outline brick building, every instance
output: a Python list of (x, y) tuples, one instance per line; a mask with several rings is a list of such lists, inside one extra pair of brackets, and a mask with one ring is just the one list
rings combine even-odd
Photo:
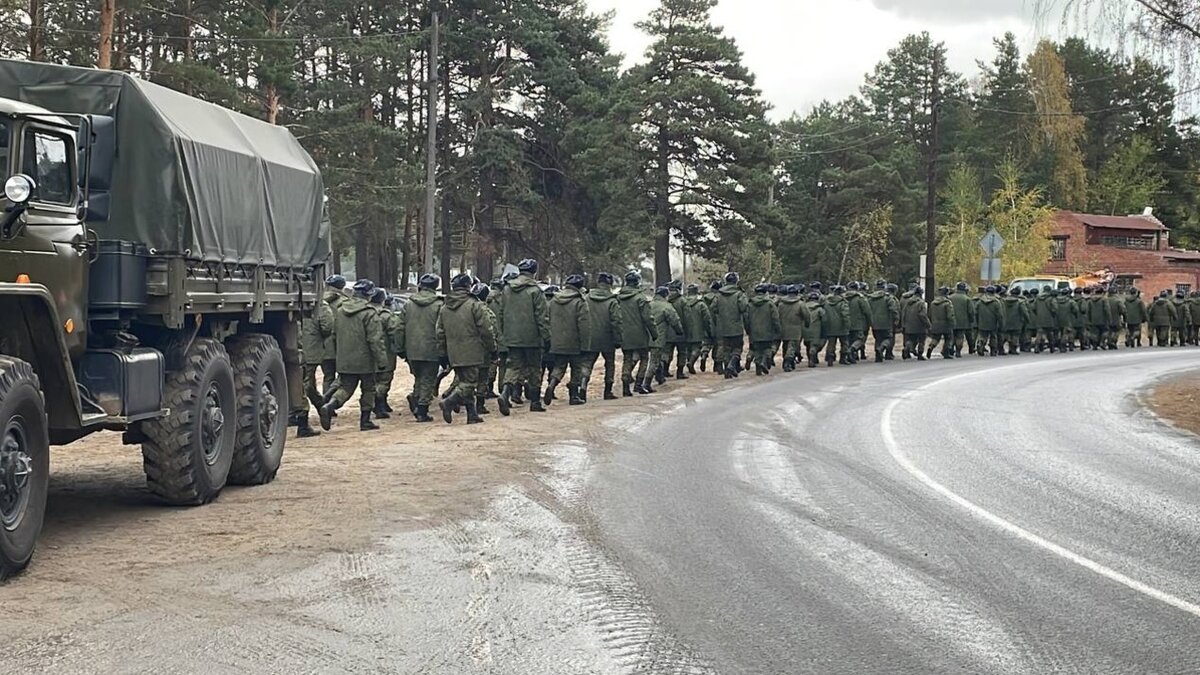
[(1192, 291), (1200, 288), (1200, 252), (1170, 247), (1169, 229), (1151, 214), (1128, 216), (1106, 216), (1060, 211), (1056, 216), (1055, 228), (1051, 238), (1051, 259), (1042, 272), (1048, 274), (1075, 276), (1099, 270), (1110, 270), (1115, 276), (1117, 285), (1123, 288), (1135, 285), (1145, 295), (1156, 294), (1164, 289)]

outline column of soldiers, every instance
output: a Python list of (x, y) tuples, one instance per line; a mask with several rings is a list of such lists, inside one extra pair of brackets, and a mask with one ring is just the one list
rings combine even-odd
[[(843, 285), (759, 283), (746, 294), (735, 271), (702, 290), (676, 281), (644, 290), (639, 272), (627, 272), (618, 291), (614, 274), (599, 273), (592, 288), (581, 274), (567, 277), (562, 287), (538, 283), (538, 262), (523, 259), (515, 272), (485, 284), (461, 274), (451, 279), (449, 296), (439, 295), (440, 278), (426, 273), (418, 281), (418, 291), (403, 304), (367, 279), (351, 285), (338, 274), (326, 279), (326, 292), (302, 326), (305, 400), (291, 414), (300, 437), (318, 436), (310, 421), (310, 407), (316, 409), (321, 428), (329, 430), (338, 412), (359, 389), (360, 431), (374, 430), (395, 411), (388, 403), (398, 359), (406, 360), (415, 382), (405, 399), (416, 422), (431, 422), (430, 409), (436, 405), (446, 423), (465, 410), (467, 424), (481, 423), (492, 398), (503, 417), (527, 402), (532, 413), (545, 413), (564, 384), (569, 406), (586, 405), (592, 375), (603, 359), (603, 400), (617, 400), (617, 351), (621, 352), (620, 396), (649, 395), (672, 378), (682, 380), (709, 369), (731, 380), (752, 367), (758, 377), (770, 374), (780, 362), (785, 373), (806, 366), (854, 365), (868, 358), (868, 340), (876, 363), (894, 360), (898, 344), (902, 359), (930, 360), (938, 349), (942, 358), (1116, 349), (1123, 338), (1124, 347), (1200, 345), (1200, 292), (1164, 291), (1147, 304), (1135, 287), (1122, 294), (1116, 287), (1018, 289), (995, 284), (972, 291), (966, 283), (939, 288), (931, 301), (916, 284), (902, 294), (896, 285), (879, 279), (871, 293), (861, 281)], [(454, 380), (439, 398), (438, 387), (451, 374)]]

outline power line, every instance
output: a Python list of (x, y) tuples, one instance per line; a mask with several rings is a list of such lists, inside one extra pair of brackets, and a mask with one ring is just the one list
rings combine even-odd
[[(113, 33), (113, 37), (144, 38), (154, 41), (207, 42), (231, 44), (252, 43), (272, 43), (277, 42), (296, 43), (309, 41), (322, 42), (362, 41), (384, 38), (395, 38), (419, 35), (423, 35), (428, 31), (422, 30), (416, 30), (358, 35), (337, 35), (325, 36), (317, 35), (254, 37), (241, 37), (210, 35), (183, 36), (135, 33)], [(94, 36), (100, 36), (98, 31), (85, 29), (55, 28), (51, 31), (43, 30), (44, 33), (58, 32)]]

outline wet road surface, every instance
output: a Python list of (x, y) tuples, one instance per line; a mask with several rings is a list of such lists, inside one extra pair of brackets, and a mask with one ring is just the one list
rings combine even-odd
[(1114, 353), (1028, 356), (855, 366), (783, 375), (680, 403), (660, 416), (626, 415), (603, 440), (611, 449), (598, 460), (585, 492), (594, 520), (592, 534), (628, 574), (663, 627), (719, 673), (1042, 673), (1200, 673), (1200, 448), (1193, 437), (1175, 432), (1138, 405), (1137, 393), (1157, 378), (1200, 365), (1200, 352), (1144, 349)]

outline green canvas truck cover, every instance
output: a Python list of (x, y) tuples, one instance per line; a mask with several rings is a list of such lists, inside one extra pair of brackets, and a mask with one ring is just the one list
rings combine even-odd
[(116, 153), (108, 222), (91, 223), (101, 238), (141, 242), (160, 255), (178, 255), (201, 261), (279, 266), (310, 266), (324, 261), (329, 253), (329, 222), (323, 218), (323, 182), (317, 165), (288, 130), (119, 72), (0, 59), (0, 96), (26, 102), (60, 113), (109, 115), (116, 119)]

